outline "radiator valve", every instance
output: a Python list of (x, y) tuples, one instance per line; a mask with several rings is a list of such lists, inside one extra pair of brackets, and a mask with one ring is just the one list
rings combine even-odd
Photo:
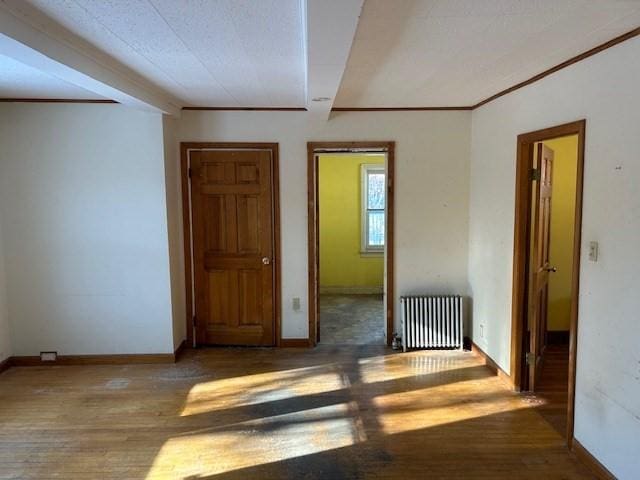
[(401, 350), (402, 348), (402, 344), (401, 337), (399, 337), (397, 333), (394, 333), (393, 336), (392, 341), (392, 345), (391, 345), (393, 350)]

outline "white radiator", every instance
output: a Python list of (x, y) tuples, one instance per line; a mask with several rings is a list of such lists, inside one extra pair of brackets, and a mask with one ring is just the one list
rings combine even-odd
[(459, 296), (405, 296), (401, 298), (402, 316), (402, 342), (404, 351), (414, 348), (422, 348), (463, 349), (463, 298)]

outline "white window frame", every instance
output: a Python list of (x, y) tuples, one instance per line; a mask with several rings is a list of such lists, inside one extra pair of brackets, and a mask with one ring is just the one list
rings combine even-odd
[[(361, 164), (361, 252), (363, 254), (383, 254), (386, 246), (386, 188), (387, 182), (386, 169), (384, 164)], [(385, 182), (385, 204), (383, 209), (385, 226), (385, 245), (379, 246), (375, 246), (369, 245), (368, 232), (369, 209), (367, 208), (368, 202), (368, 175), (370, 172), (383, 173)]]

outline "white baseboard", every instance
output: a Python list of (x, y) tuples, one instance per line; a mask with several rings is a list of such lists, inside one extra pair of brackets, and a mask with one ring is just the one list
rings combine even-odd
[(384, 286), (319, 286), (319, 293), (322, 294), (380, 294), (384, 294)]

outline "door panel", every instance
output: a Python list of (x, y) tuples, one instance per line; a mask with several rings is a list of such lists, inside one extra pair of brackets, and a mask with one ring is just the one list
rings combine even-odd
[(536, 166), (538, 177), (534, 185), (534, 199), (532, 207), (532, 214), (533, 234), (529, 290), (529, 328), (530, 332), (529, 383), (529, 390), (535, 391), (541, 366), (544, 359), (544, 351), (546, 344), (547, 312), (549, 273), (553, 270), (550, 264), (550, 237), (553, 163), (554, 151), (542, 144), (538, 144)]
[(196, 336), (198, 344), (237, 345), (274, 345), (273, 197), (271, 152), (256, 150), (191, 151), (191, 178), (195, 305), (197, 328)]

